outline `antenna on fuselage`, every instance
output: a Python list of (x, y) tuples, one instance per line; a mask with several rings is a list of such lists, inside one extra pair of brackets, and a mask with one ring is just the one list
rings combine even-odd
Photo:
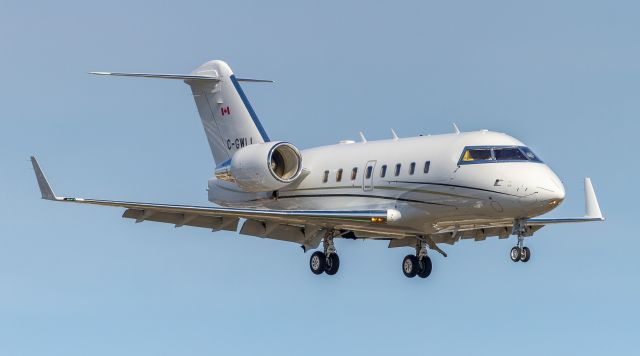
[(362, 131), (359, 132), (359, 133), (361, 140), (362, 143), (366, 143), (367, 141), (367, 140)]
[(392, 135), (394, 140), (398, 140), (399, 138), (394, 129), (392, 127), (391, 129)]
[(452, 122), (455, 134), (460, 134), (461, 131), (459, 129), (455, 122), (453, 124)]

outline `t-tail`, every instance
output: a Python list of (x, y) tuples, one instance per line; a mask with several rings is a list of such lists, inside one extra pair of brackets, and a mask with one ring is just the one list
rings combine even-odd
[(270, 141), (268, 136), (241, 87), (239, 82), (273, 82), (266, 80), (237, 78), (227, 64), (220, 60), (213, 60), (203, 64), (187, 75), (138, 73), (102, 72), (90, 72), (99, 75), (122, 76), (183, 80), (191, 88), (198, 110), (215, 162), (221, 163), (231, 158), (235, 151), (248, 145)]

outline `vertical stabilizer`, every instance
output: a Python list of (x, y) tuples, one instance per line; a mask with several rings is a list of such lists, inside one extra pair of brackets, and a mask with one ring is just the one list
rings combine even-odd
[(185, 81), (191, 88), (206, 135), (215, 161), (221, 163), (231, 158), (235, 151), (250, 144), (269, 142), (268, 137), (258, 118), (231, 69), (224, 61), (214, 60), (201, 65), (190, 74), (197, 77), (203, 76), (215, 78), (219, 80), (195, 80), (186, 79)]

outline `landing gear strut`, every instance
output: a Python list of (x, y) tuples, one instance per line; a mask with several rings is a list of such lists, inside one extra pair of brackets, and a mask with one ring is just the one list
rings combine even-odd
[(405, 276), (409, 278), (413, 278), (417, 275), (421, 278), (427, 278), (431, 274), (432, 268), (432, 263), (430, 258), (427, 254), (426, 242), (418, 238), (416, 245), (416, 255), (407, 255), (403, 260), (402, 265), (402, 269)]
[(317, 251), (312, 254), (310, 258), (310, 268), (313, 273), (317, 275), (321, 274), (324, 272), (329, 275), (334, 275), (338, 272), (340, 264), (339, 256), (338, 255), (333, 242), (333, 232), (330, 232), (325, 235), (323, 242), (324, 252)]
[(513, 232), (518, 235), (518, 240), (517, 245), (512, 248), (510, 252), (510, 257), (513, 262), (517, 262), (519, 261), (524, 262), (528, 262), (531, 256), (531, 250), (527, 247), (523, 246), (525, 227), (525, 222), (522, 220), (515, 220), (514, 223)]

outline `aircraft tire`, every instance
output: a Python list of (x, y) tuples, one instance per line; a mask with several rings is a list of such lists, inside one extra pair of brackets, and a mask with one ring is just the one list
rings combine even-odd
[(432, 262), (429, 256), (423, 256), (419, 261), (417, 275), (421, 278), (426, 278), (431, 274), (432, 270)]
[(527, 247), (523, 247), (521, 252), (520, 261), (523, 262), (527, 262), (530, 260), (531, 254), (530, 249)]
[(510, 253), (510, 257), (513, 262), (517, 262), (520, 261), (521, 255), (521, 250), (518, 246), (514, 246), (511, 250)]
[(316, 251), (311, 255), (310, 259), (310, 263), (309, 263), (311, 271), (315, 274), (318, 275), (324, 272), (326, 267), (326, 257), (324, 253), (320, 251)]
[(326, 274), (329, 275), (335, 275), (338, 271), (340, 264), (340, 262), (338, 254), (334, 253), (333, 253), (326, 257), (325, 270)]
[(417, 275), (419, 266), (418, 260), (416, 256), (414, 255), (408, 255), (403, 259), (402, 268), (403, 272), (406, 277), (411, 278), (415, 277)]

